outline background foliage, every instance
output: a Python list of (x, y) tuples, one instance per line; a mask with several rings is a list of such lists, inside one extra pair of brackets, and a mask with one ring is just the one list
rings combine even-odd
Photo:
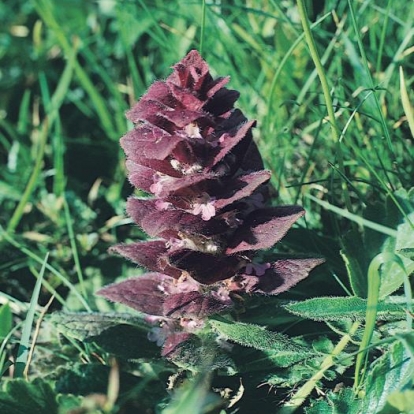
[[(413, 144), (414, 119), (412, 111), (414, 8), (413, 2), (337, 1), (307, 2), (312, 31), (330, 89), (339, 140), (333, 135), (319, 79), (305, 40), (296, 4), (292, 1), (206, 1), (204, 25), (202, 2), (121, 0), (55, 0), (3, 1), (0, 5), (0, 225), (0, 340), (0, 364), (4, 384), (0, 408), (8, 406), (11, 414), (30, 410), (21, 406), (23, 394), (30, 396), (26, 404), (38, 404), (38, 413), (149, 412), (249, 412), (260, 403), (265, 413), (283, 403), (287, 413), (291, 395), (326, 366), (301, 409), (308, 413), (409, 412), (413, 375), (412, 297), (409, 276), (412, 272), (414, 243)], [(202, 40), (202, 53), (214, 75), (231, 75), (230, 87), (242, 92), (237, 105), (249, 119), (258, 119), (255, 137), (268, 168), (272, 171), (275, 204), (302, 204), (308, 214), (268, 256), (289, 252), (324, 256), (327, 262), (288, 294), (274, 299), (243, 298), (245, 310), (236, 328), (226, 321), (213, 321), (211, 329), (233, 343), (232, 361), (215, 362), (228, 370), (216, 379), (200, 373), (180, 388), (186, 375), (158, 357), (160, 350), (146, 339), (146, 329), (135, 314), (107, 314), (115, 308), (93, 294), (100, 286), (142, 272), (121, 259), (107, 254), (107, 248), (115, 243), (147, 237), (124, 216), (125, 200), (133, 190), (125, 180), (124, 157), (117, 140), (130, 128), (123, 114), (154, 80), (168, 76), (171, 66), (193, 48), (199, 48)], [(56, 314), (42, 324), (29, 373), (30, 383), (22, 379), (7, 381), (17, 367), (9, 369), (9, 358), (28, 358), (21, 345), (30, 346), (46, 305), (48, 313), (62, 309), (71, 312), (95, 311), (94, 317)], [(197, 345), (183, 353), (182, 368), (198, 371)], [(211, 380), (216, 388), (231, 389), (234, 395), (223, 399), (235, 402), (224, 409), (217, 394), (207, 392)], [(351, 389), (358, 366), (363, 373), (355, 393)], [(166, 381), (182, 395), (171, 400)], [(381, 279), (378, 293), (368, 282)], [(350, 337), (342, 349), (338, 346), (349, 333)], [(119, 393), (114, 379), (117, 375), (120, 379)], [(371, 342), (372, 352), (364, 353)]]

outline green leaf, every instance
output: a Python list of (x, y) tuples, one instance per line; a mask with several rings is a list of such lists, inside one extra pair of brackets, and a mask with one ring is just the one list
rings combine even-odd
[(399, 341), (392, 344), (387, 352), (373, 363), (367, 375), (366, 386), (365, 385), (366, 394), (362, 404), (362, 413), (377, 413), (383, 409), (391, 392), (399, 391), (413, 380), (414, 366), (414, 361), (410, 353), (402, 343)]
[(0, 342), (4, 340), (7, 335), (8, 335), (12, 328), (12, 314), (10, 306), (7, 302), (0, 309)]
[(51, 316), (51, 321), (61, 333), (81, 341), (94, 342), (107, 352), (116, 355), (125, 359), (134, 359), (141, 358), (156, 357), (160, 355), (160, 349), (155, 343), (148, 340), (147, 335), (150, 329), (149, 325), (145, 322), (141, 316), (137, 316), (126, 313), (71, 313), (57, 312)]
[(354, 391), (350, 388), (345, 388), (337, 393), (333, 392), (329, 392), (326, 396), (324, 400), (320, 400), (315, 403), (310, 407), (305, 409), (305, 414), (356, 414), (360, 413), (360, 406), (361, 402), (355, 398)]
[(126, 359), (151, 358), (155, 358), (160, 356), (161, 348), (157, 346), (154, 342), (148, 341), (147, 332), (134, 326), (125, 324), (120, 324), (115, 326), (112, 326), (95, 336), (91, 336), (86, 339), (87, 342), (94, 342), (104, 350), (121, 358)]
[(305, 347), (294, 342), (286, 336), (275, 332), (269, 331), (257, 325), (242, 323), (234, 323), (223, 320), (211, 320), (210, 322), (213, 329), (227, 340), (232, 341), (241, 345), (266, 352), (266, 357), (271, 359), (273, 364), (281, 366), (288, 366), (293, 363), (314, 355), (314, 352)]
[[(414, 261), (409, 258), (410, 254), (409, 253), (414, 247), (414, 231), (407, 220), (397, 227), (397, 238), (388, 238), (384, 244), (383, 251), (399, 254), (405, 269), (405, 271), (396, 261), (391, 261), (388, 263), (384, 263), (381, 273), (381, 277), (380, 298), (385, 298), (397, 290), (403, 284), (405, 279), (409, 275), (414, 272)], [(414, 220), (414, 213), (411, 213), (408, 217), (412, 223)]]
[(94, 337), (99, 335), (110, 328), (122, 324), (132, 325), (146, 333), (151, 329), (144, 321), (142, 316), (137, 316), (126, 313), (74, 313), (56, 312), (51, 316), (50, 320), (61, 333), (78, 340), (82, 341), (90, 337)]
[(210, 371), (217, 369), (227, 370), (229, 375), (233, 375), (236, 370), (234, 363), (222, 349), (218, 347), (215, 336), (211, 335), (204, 337), (203, 341), (195, 335), (192, 335), (191, 338), (179, 344), (167, 357), (167, 359), (183, 369), (199, 373), (199, 372)]
[(82, 403), (82, 399), (81, 397), (70, 394), (67, 395), (63, 394), (58, 394), (57, 396), (57, 400), (59, 407), (59, 414), (65, 414), (76, 413), (75, 409), (79, 409), (81, 407)]
[[(358, 297), (320, 297), (298, 302), (291, 303), (284, 306), (287, 311), (307, 319), (311, 319), (317, 321), (340, 321), (345, 318), (349, 318), (353, 320), (363, 320), (365, 317), (367, 302), (366, 300)], [(393, 303), (389, 301), (378, 303), (378, 307), (377, 318), (381, 320), (395, 320), (404, 319), (406, 315), (404, 308), (404, 303)]]
[(414, 390), (403, 390), (405, 391), (391, 393), (388, 398), (386, 407), (387, 411), (383, 410), (385, 414), (391, 411), (387, 406), (394, 408), (396, 413), (410, 414), (414, 414), (413, 400), (414, 402)]
[(360, 233), (354, 230), (347, 233), (342, 240), (342, 244), (341, 255), (345, 263), (350, 284), (354, 295), (364, 298), (367, 298), (367, 273), (369, 261), (366, 251), (363, 247), (364, 244)]
[(39, 378), (35, 379), (32, 383), (19, 378), (6, 383), (3, 389), (0, 393), (0, 412), (6, 414), (58, 414), (58, 406), (56, 400), (56, 396), (49, 383)]

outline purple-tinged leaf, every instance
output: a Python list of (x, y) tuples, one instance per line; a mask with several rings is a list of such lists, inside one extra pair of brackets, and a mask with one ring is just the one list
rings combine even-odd
[(257, 210), (249, 214), (246, 218), (243, 223), (236, 231), (232, 238), (226, 251), (227, 254), (233, 254), (238, 252), (270, 248), (283, 237), (297, 219), (304, 215), (305, 211), (300, 206), (281, 206), (270, 208)]
[(159, 287), (164, 284), (172, 283), (173, 279), (168, 276), (158, 273), (148, 273), (142, 276), (128, 279), (124, 281), (106, 286), (98, 291), (97, 294), (104, 297), (109, 300), (114, 302), (121, 303), (141, 312), (158, 316), (164, 316), (163, 302), (165, 298), (165, 294)]
[(137, 126), (137, 127), (129, 132), (121, 138), (121, 146), (130, 160), (135, 162), (140, 163), (142, 159), (148, 158), (151, 159), (165, 159), (171, 152), (177, 144), (177, 143), (183, 139), (180, 135), (171, 134), (161, 129), (146, 123)]
[[(214, 96), (207, 101), (203, 108), (205, 112), (213, 114), (215, 116), (219, 116), (226, 113), (232, 109), (240, 94), (234, 90), (229, 90), (226, 88), (222, 88), (216, 92)], [(208, 91), (211, 92), (211, 89)]]
[(175, 278), (180, 277), (181, 271), (168, 265), (166, 259), (162, 260), (163, 257), (167, 258), (167, 250), (166, 241), (162, 240), (153, 240), (155, 241), (142, 242), (127, 244), (119, 244), (110, 248), (109, 251), (117, 253), (129, 259), (134, 262), (139, 264), (151, 271), (164, 273)]
[(170, 263), (174, 266), (187, 272), (193, 279), (202, 284), (208, 285), (223, 280), (230, 278), (235, 275), (244, 264), (244, 260), (237, 256), (219, 256), (189, 249), (183, 249), (169, 254)]
[(249, 121), (237, 126), (233, 129), (229, 131), (222, 134), (219, 139), (219, 151), (209, 163), (211, 167), (215, 165), (225, 157), (236, 145), (250, 133), (251, 128), (255, 125), (256, 121)]
[(271, 295), (277, 295), (288, 290), (302, 280), (306, 278), (311, 270), (324, 262), (324, 259), (318, 258), (312, 258), (308, 259), (285, 259), (279, 260), (271, 264), (270, 268), (261, 276), (242, 275), (235, 278), (235, 283), (230, 286), (231, 290), (250, 293), (255, 293)]
[(216, 199), (215, 205), (216, 209), (220, 209), (236, 201), (249, 196), (262, 184), (270, 180), (271, 172), (264, 170), (237, 177), (223, 183), (225, 187), (221, 189), (221, 193), (216, 194), (209, 191), (210, 194), (213, 194)]
[(229, 308), (230, 303), (226, 303), (219, 300), (209, 294), (203, 294), (197, 291), (191, 291), (193, 292), (178, 293), (167, 296), (164, 301), (164, 315), (173, 318), (178, 318), (182, 317), (187, 318), (199, 318), (201, 319), (206, 317), (223, 311)]
[(214, 173), (208, 173), (200, 172), (202, 173), (185, 176), (181, 178), (176, 178), (168, 177), (168, 180), (162, 183), (159, 192), (156, 193), (156, 196), (162, 198), (167, 197), (171, 193), (173, 193), (184, 190), (188, 187), (212, 178), (214, 177)]
[(211, 220), (207, 221), (203, 220), (198, 216), (186, 212), (182, 210), (174, 209), (159, 210), (157, 206), (157, 200), (153, 199), (128, 198), (126, 209), (129, 215), (149, 236), (154, 237), (161, 236), (167, 239), (173, 237), (178, 237), (178, 232), (182, 232), (194, 234), (202, 234), (207, 237), (223, 233), (229, 228), (223, 220)]
[[(240, 156), (242, 159), (239, 168), (244, 171), (256, 171), (263, 170), (264, 166), (262, 158), (255, 142), (251, 139), (248, 147), (244, 151), (244, 153)], [(239, 155), (238, 148), (243, 142), (235, 148), (234, 152)]]
[(150, 191), (150, 187), (153, 185), (154, 181), (153, 177), (155, 172), (151, 169), (138, 164), (130, 160), (126, 160), (126, 165), (128, 172), (128, 177), (131, 184), (149, 193)]
[(161, 356), (166, 357), (171, 357), (173, 353), (173, 352), (177, 351), (177, 348), (192, 337), (195, 335), (184, 332), (175, 332), (168, 336), (162, 348)]
[(207, 94), (206, 94), (208, 98), (211, 98), (229, 82), (230, 78), (229, 76), (225, 77), (219, 77), (216, 79), (210, 81), (207, 88)]
[(186, 88), (183, 88), (174, 84), (175, 83), (168, 82), (167, 78), (167, 84), (170, 90), (170, 93), (179, 101), (182, 106), (191, 110), (196, 111), (200, 111), (205, 102), (197, 97)]

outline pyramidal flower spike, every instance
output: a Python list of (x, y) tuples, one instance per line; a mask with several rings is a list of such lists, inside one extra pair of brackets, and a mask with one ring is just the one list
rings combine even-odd
[(152, 333), (151, 338), (164, 345), (162, 354), (166, 355), (203, 325), (203, 320), (213, 314), (229, 311), (233, 304), (233, 295), (242, 293), (275, 295), (287, 290), (306, 277), (311, 270), (324, 260), (318, 259), (284, 259), (269, 263), (256, 263), (255, 256), (256, 251), (270, 248), (281, 239), (295, 222), (305, 214), (300, 206), (268, 207), (270, 171), (264, 169), (263, 161), (251, 134), (256, 121), (248, 121), (240, 110), (233, 107), (240, 93), (226, 88), (229, 77), (212, 78), (206, 63), (194, 49), (173, 68), (173, 73), (164, 81), (156, 81), (126, 115), (136, 126), (120, 140), (125, 153), (129, 182), (150, 195), (144, 198), (132, 197), (127, 201), (127, 214), (151, 237), (149, 241), (116, 245), (110, 250), (146, 268), (149, 273), (104, 287), (97, 293), (110, 300), (122, 303), (151, 316), (148, 320), (160, 326)]

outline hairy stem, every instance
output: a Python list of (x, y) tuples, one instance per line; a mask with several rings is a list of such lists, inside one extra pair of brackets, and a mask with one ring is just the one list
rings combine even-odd
[(326, 371), (332, 367), (335, 363), (335, 358), (344, 350), (361, 324), (357, 321), (352, 325), (350, 330), (338, 343), (330, 355), (328, 355), (322, 363), (320, 369), (297, 391), (288, 402), (284, 404), (278, 414), (290, 414), (296, 411), (303, 403), (316, 386), (318, 381), (322, 379)]

